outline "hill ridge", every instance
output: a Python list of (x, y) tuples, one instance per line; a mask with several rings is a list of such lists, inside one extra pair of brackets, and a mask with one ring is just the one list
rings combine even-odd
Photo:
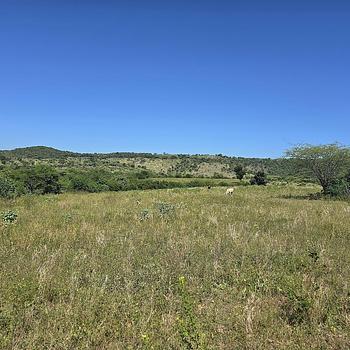
[(78, 152), (63, 150), (48, 146), (40, 145), (34, 145), (36, 146), (19, 147), (12, 149), (6, 149), (0, 150), (0, 153), (9, 157), (16, 157), (43, 158), (45, 157), (50, 158), (54, 158), (58, 156), (83, 157), (96, 156), (108, 156), (113, 157), (114, 155), (120, 157), (124, 155), (128, 157), (149, 157), (172, 158), (179, 158), (188, 157), (199, 158), (232, 159), (267, 160), (279, 159), (280, 158), (260, 157), (252, 157), (230, 156), (219, 154), (201, 154), (179, 153), (163, 153), (141, 152), (124, 151), (110, 152)]

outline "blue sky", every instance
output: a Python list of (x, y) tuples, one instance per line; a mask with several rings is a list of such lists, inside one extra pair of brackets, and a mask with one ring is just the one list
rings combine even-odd
[(68, 150), (90, 152), (129, 151), (180, 153), (220, 153), (240, 156), (279, 157), (287, 147), (300, 143), (327, 143), (337, 141), (349, 145), (350, 122), (350, 3), (345, 1), (239, 1), (201, 0), (138, 1), (76, 0), (72, 1), (0, 0), (0, 149), (35, 145), (46, 145)]

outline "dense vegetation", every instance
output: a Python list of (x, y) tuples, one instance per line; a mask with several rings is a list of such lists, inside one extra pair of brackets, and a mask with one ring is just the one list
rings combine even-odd
[(124, 152), (104, 154), (96, 154), (77, 153), (57, 150), (49, 147), (38, 146), (38, 147), (21, 148), (9, 151), (0, 151), (0, 165), (17, 166), (31, 166), (37, 164), (43, 164), (62, 169), (67, 168), (92, 168), (99, 167), (108, 168), (109, 170), (127, 173), (133, 172), (138, 169), (144, 169), (153, 172), (158, 176), (185, 177), (203, 177), (230, 178), (235, 177), (235, 167), (241, 166), (245, 173), (253, 173), (263, 170), (269, 175), (283, 177), (291, 177), (299, 175), (294, 164), (295, 160), (282, 158), (278, 159), (245, 158), (237, 157), (229, 157), (222, 155), (187, 155), (181, 154), (177, 155), (142, 153), (128, 153)]
[[(0, 197), (11, 198), (24, 194), (42, 194), (83, 191), (88, 192), (119, 191), (128, 190), (173, 188), (211, 186), (231, 186), (235, 178), (242, 180), (247, 173), (247, 180), (234, 183), (244, 185), (249, 184), (249, 178), (254, 176), (253, 172), (255, 168), (261, 169), (268, 164), (269, 160), (257, 160), (241, 159), (237, 164), (237, 158), (231, 158), (220, 155), (215, 156), (163, 155), (140, 153), (82, 154), (58, 150), (46, 147), (38, 146), (0, 152)], [(154, 167), (150, 162), (155, 160), (168, 165), (166, 170), (163, 166)], [(189, 181), (181, 181), (182, 177)]]
[(318, 182), (322, 188), (322, 195), (337, 197), (350, 197), (350, 148), (336, 143), (334, 144), (312, 146), (314, 145), (304, 145), (295, 147), (287, 151), (286, 154), (289, 158), (297, 161), (296, 165), (298, 169), (303, 169), (310, 172), (310, 173)]
[(211, 189), (116, 192), (93, 194), (66, 193), (61, 195), (23, 196), (11, 201), (0, 200), (1, 221), (0, 228), (0, 349), (35, 349), (323, 349), (350, 349), (350, 309), (349, 298), (350, 262), (349, 247), (350, 207), (348, 201), (306, 200), (308, 193), (320, 191), (318, 187), (286, 186), (239, 187), (233, 196), (225, 196), (223, 188)]
[[(45, 165), (36, 165), (27, 167), (4, 167), (0, 172), (0, 197), (7, 198), (13, 198), (19, 195), (28, 194), (47, 194), (51, 193), (56, 194), (64, 192), (91, 192), (118, 191), (156, 189), (193, 187), (214, 186), (229, 186), (233, 184), (234, 180), (224, 180), (216, 181), (212, 179), (198, 179), (186, 178), (187, 181), (180, 181), (183, 179), (169, 178), (151, 178), (151, 173), (145, 170), (138, 171), (133, 173), (124, 174), (112, 172), (108, 170), (100, 168), (88, 169), (75, 169), (71, 168), (63, 170), (58, 169)], [(236, 182), (236, 184), (244, 185), (247, 183), (242, 183)]]
[[(57, 150), (45, 147), (33, 147), (0, 152), (0, 197), (13, 198), (17, 195), (26, 194), (41, 194), (82, 191), (93, 192), (172, 188), (211, 186), (230, 186), (236, 178), (235, 184), (246, 185), (266, 185), (268, 181), (305, 182), (318, 181), (323, 190), (322, 195), (345, 198), (350, 196), (350, 150), (346, 147), (336, 144), (316, 146), (305, 145), (293, 148), (286, 153), (287, 157), (282, 159), (255, 159), (231, 158), (220, 155), (212, 156), (192, 155), (163, 155), (140, 153), (82, 154)], [(167, 171), (161, 165), (163, 161), (168, 166)], [(156, 166), (150, 162), (155, 160), (160, 161)], [(183, 177), (189, 181), (180, 181)]]

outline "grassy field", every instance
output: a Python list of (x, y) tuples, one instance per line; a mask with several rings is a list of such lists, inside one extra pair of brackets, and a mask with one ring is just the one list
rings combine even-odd
[(167, 181), (182, 182), (186, 183), (190, 182), (195, 181), (206, 183), (210, 182), (210, 183), (214, 185), (218, 185), (222, 182), (228, 183), (232, 185), (239, 185), (240, 181), (240, 180), (233, 178), (235, 179), (219, 178), (198, 178), (194, 177), (190, 178), (184, 178), (166, 177), (160, 178), (162, 177), (158, 178), (153, 178), (151, 179), (162, 181)]
[(224, 179), (216, 178), (195, 178), (197, 177), (189, 178), (185, 178), (165, 177), (161, 177), (157, 178), (151, 178), (152, 180), (169, 182), (170, 183), (175, 183), (186, 184), (195, 182), (202, 185), (203, 186), (207, 186), (208, 184), (212, 186), (220, 186), (222, 184), (229, 185), (227, 186), (232, 186), (236, 185), (236, 186), (249, 184), (249, 180), (245, 180), (241, 181), (237, 179), (230, 179), (222, 178)]
[(305, 194), (316, 191), (315, 187), (288, 186), (244, 187), (240, 186), (233, 196), (224, 196), (224, 188), (205, 188), (89, 194), (66, 194), (55, 196), (22, 197), (12, 202), (0, 201), (0, 211), (13, 210), (18, 214), (17, 222), (10, 224), (0, 223), (0, 349), (350, 349), (350, 203), (341, 201), (307, 200)]

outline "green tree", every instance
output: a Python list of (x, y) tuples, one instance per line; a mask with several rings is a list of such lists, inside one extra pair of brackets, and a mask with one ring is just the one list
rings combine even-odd
[(29, 193), (42, 194), (55, 193), (59, 193), (61, 189), (59, 181), (59, 175), (56, 170), (49, 166), (42, 165), (38, 165), (33, 167), (28, 168), (25, 172), (24, 185), (26, 189)]
[(328, 192), (328, 194), (334, 197), (349, 197), (350, 195), (350, 183), (345, 179), (347, 178), (340, 178), (331, 183)]
[(0, 163), (4, 163), (4, 165), (7, 161), (8, 160), (7, 157), (0, 153)]
[(246, 173), (246, 171), (243, 167), (243, 166), (239, 164), (234, 167), (234, 171), (236, 175), (236, 177), (240, 180), (242, 180), (244, 177)]
[(350, 186), (350, 170), (349, 170), (346, 175), (345, 178), (346, 180), (349, 184)]
[(263, 186), (267, 184), (267, 182), (266, 175), (264, 171), (258, 171), (253, 177), (250, 181), (251, 185), (259, 185), (259, 186), (263, 185)]
[(0, 176), (0, 197), (10, 199), (10, 198), (14, 198), (17, 194), (17, 191), (14, 182), (10, 179), (6, 177)]
[(297, 160), (301, 168), (308, 169), (311, 173), (318, 181), (322, 187), (324, 194), (330, 194), (330, 190), (333, 183), (343, 176), (350, 162), (350, 149), (337, 143), (332, 144), (322, 145), (315, 146), (307, 145), (297, 146), (286, 151), (286, 157)]

